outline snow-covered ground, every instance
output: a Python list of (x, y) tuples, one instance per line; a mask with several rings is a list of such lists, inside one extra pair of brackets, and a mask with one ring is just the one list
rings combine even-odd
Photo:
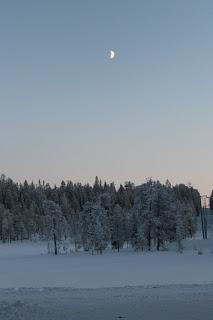
[(144, 288), (142, 287), (101, 289), (85, 289), (55, 288), (40, 290), (33, 289), (7, 290), (0, 290), (0, 320), (79, 320), (109, 320), (113, 319), (136, 320), (144, 319), (155, 320), (199, 320), (203, 319), (208, 320), (212, 320), (213, 310), (213, 285), (206, 285), (204, 286), (177, 286), (155, 287)]
[[(58, 287), (87, 288), (106, 288), (128, 286), (142, 286), (157, 285), (180, 284), (196, 284), (213, 283), (213, 250), (213, 239), (208, 240), (189, 240), (185, 242), (185, 249), (182, 254), (177, 253), (175, 247), (170, 247), (170, 251), (160, 252), (135, 252), (129, 249), (125, 249), (118, 254), (116, 251), (107, 251), (101, 256), (83, 252), (56, 256), (46, 254), (46, 245), (43, 243), (38, 244), (28, 243), (16, 243), (0, 245), (0, 288), (23, 288)], [(199, 255), (197, 250), (201, 250), (203, 254)]]
[(209, 240), (202, 240), (199, 229), (195, 240), (188, 240), (183, 243), (185, 248), (182, 254), (177, 253), (175, 244), (170, 245), (169, 251), (159, 252), (135, 252), (129, 249), (122, 250), (119, 254), (115, 251), (105, 251), (102, 256), (83, 252), (57, 256), (47, 255), (46, 243), (31, 243), (27, 242), (7, 244), (0, 244), (0, 320), (55, 320), (59, 319), (68, 320), (100, 319), (105, 320), (113, 319), (188, 320), (212, 319), (213, 311), (213, 245), (212, 232), (209, 232)]

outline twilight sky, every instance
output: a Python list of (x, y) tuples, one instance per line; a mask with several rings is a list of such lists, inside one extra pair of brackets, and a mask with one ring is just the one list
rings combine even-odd
[[(209, 0), (89, 0), (2, 0), (0, 6), (0, 172), (18, 181), (44, 179), (51, 183), (59, 183), (61, 179), (93, 183), (95, 175), (117, 184), (129, 180), (140, 183), (147, 177), (159, 178), (163, 183), (167, 178), (173, 183), (190, 182), (203, 193), (209, 193), (213, 185), (213, 149), (212, 145), (213, 127), (213, 1)], [(117, 59), (110, 61), (107, 56), (110, 49), (115, 49), (118, 53)]]

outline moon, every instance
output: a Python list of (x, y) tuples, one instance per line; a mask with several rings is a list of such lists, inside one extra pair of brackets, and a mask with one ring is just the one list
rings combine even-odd
[(116, 57), (114, 56), (116, 55), (114, 50), (110, 50), (109, 56), (111, 61), (112, 60)]

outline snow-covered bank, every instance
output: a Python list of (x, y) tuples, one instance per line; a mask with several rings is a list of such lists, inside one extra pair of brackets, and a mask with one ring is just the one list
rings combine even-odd
[(159, 320), (198, 320), (203, 319), (208, 320), (212, 320), (213, 308), (212, 300), (213, 298), (213, 285), (206, 285), (204, 286), (170, 286), (150, 288), (137, 287), (125, 288), (97, 289), (73, 289), (65, 288), (37, 290), (38, 289), (22, 289), (18, 291), (12, 289), (6, 290), (0, 290), (0, 320), (57, 320), (61, 319), (66, 320), (101, 320), (119, 319), (134, 320), (142, 319)]
[[(124, 250), (119, 253), (110, 251), (106, 251), (102, 256), (98, 255), (93, 256), (89, 253), (73, 253), (68, 255), (52, 256), (45, 254), (46, 249), (44, 244), (25, 244), (0, 245), (0, 288), (24, 288), (61, 287), (84, 288), (104, 288), (130, 286), (139, 286), (181, 284), (196, 284), (213, 283), (213, 274), (212, 270), (213, 262), (213, 240), (201, 241), (203, 240), (192, 240), (185, 243), (186, 248), (182, 254), (173, 251), (159, 252), (144, 253), (140, 252), (134, 252), (130, 250)], [(193, 248), (202, 249), (203, 254), (199, 255), (197, 250), (193, 250)]]

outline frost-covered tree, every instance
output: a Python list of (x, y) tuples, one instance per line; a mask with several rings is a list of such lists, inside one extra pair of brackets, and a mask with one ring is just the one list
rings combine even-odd
[(152, 246), (155, 245), (157, 250), (164, 246), (165, 242), (170, 240), (174, 235), (173, 235), (175, 223), (175, 213), (173, 203), (174, 198), (170, 187), (163, 185), (158, 181), (147, 180), (147, 182), (136, 189), (135, 200), (133, 211), (135, 213), (135, 217), (137, 217), (137, 222), (135, 228), (135, 233), (137, 241), (137, 246), (142, 247), (147, 246), (148, 250), (151, 250)]
[(13, 220), (13, 216), (11, 212), (7, 209), (5, 209), (3, 205), (0, 205), (0, 224), (1, 228), (0, 232), (2, 241), (4, 242), (9, 241), (7, 242), (11, 242), (14, 237), (14, 231)]
[(151, 250), (154, 228), (156, 227), (154, 226), (155, 220), (154, 222), (155, 212), (154, 204), (155, 196), (155, 182), (151, 180), (144, 184), (136, 188), (135, 192), (134, 205), (133, 212), (135, 212), (135, 217), (137, 217), (137, 221), (135, 231), (135, 238), (139, 237), (139, 228), (140, 230), (140, 236), (141, 238), (141, 233), (143, 229), (143, 238), (145, 238), (147, 244), (148, 250)]
[(174, 239), (175, 221), (176, 220), (175, 215), (175, 204), (174, 206), (175, 199), (171, 187), (167, 185), (163, 185), (159, 182), (156, 182), (155, 187), (154, 211), (154, 224), (155, 228), (154, 233), (154, 237), (156, 240), (156, 249), (158, 250), (164, 246), (165, 242)]
[(118, 250), (118, 253), (120, 250), (123, 246), (126, 239), (126, 231), (125, 220), (124, 216), (123, 211), (119, 204), (117, 204), (114, 208), (112, 214), (112, 226), (111, 237), (112, 247)]
[(183, 246), (182, 241), (183, 240), (185, 236), (185, 232), (184, 219), (183, 220), (184, 214), (184, 208), (183, 203), (182, 205), (180, 201), (177, 201), (176, 204), (176, 228), (175, 232), (176, 236), (177, 248), (178, 252), (180, 252), (180, 254), (183, 250)]
[[(42, 239), (50, 237), (53, 244), (53, 236), (52, 229), (53, 221), (65, 221), (66, 229), (63, 223), (59, 223), (56, 234), (58, 239), (66, 239), (75, 244), (76, 250), (82, 246), (91, 250), (101, 250), (111, 243), (112, 247), (121, 248), (125, 242), (132, 245), (136, 249), (150, 250), (155, 247), (158, 251), (165, 246), (167, 242), (193, 236), (196, 230), (196, 217), (200, 212), (200, 196), (198, 191), (191, 186), (186, 186), (182, 184), (173, 187), (168, 180), (164, 185), (156, 181), (149, 180), (136, 188), (133, 183), (127, 182), (116, 189), (114, 183), (102, 182), (97, 176), (93, 185), (61, 181), (60, 186), (52, 186), (44, 181), (40, 181), (36, 184), (27, 182), (17, 183), (4, 175), (0, 175), (0, 209), (0, 230), (0, 240), (7, 241), (13, 241), (27, 239), (31, 240), (39, 237)], [(52, 216), (44, 212), (44, 201), (50, 201), (54, 203), (55, 211), (60, 213), (58, 218), (54, 220)], [(49, 218), (51, 222), (49, 227), (47, 222)], [(180, 205), (176, 206), (177, 201)]]
[(65, 218), (62, 213), (62, 211), (59, 205), (54, 202), (50, 200), (45, 200), (43, 203), (44, 214), (45, 224), (45, 231), (48, 242), (48, 247), (51, 243), (51, 241), (53, 241), (54, 247), (54, 254), (57, 255), (58, 253), (58, 242), (62, 240), (64, 236), (67, 232), (67, 223)]
[(197, 190), (193, 189), (191, 186), (189, 187), (182, 184), (178, 185), (177, 185), (173, 188), (173, 192), (176, 199), (181, 205), (183, 214), (182, 215), (182, 219), (185, 232), (183, 233), (185, 233), (184, 237), (188, 237), (188, 236), (192, 237), (195, 234), (196, 230), (196, 216), (197, 216), (199, 212), (200, 202), (200, 197)]
[(88, 202), (85, 204), (81, 213), (81, 222), (82, 238), (82, 242), (85, 250), (91, 250), (92, 254), (95, 251), (102, 253), (102, 252), (107, 246), (109, 239), (109, 226), (107, 216), (107, 212), (101, 205), (99, 200), (98, 202), (94, 204), (90, 202)]

